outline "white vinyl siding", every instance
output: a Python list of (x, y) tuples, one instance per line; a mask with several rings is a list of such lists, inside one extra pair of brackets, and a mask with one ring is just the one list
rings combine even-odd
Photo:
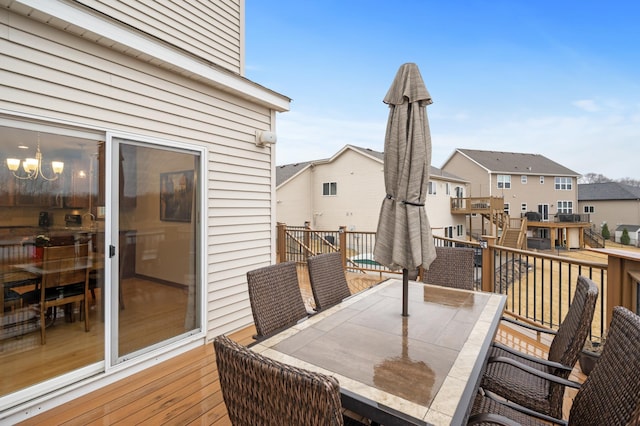
[(236, 73), (242, 74), (241, 57), (241, 35), (242, 15), (241, 6), (245, 3), (240, 0), (183, 2), (156, 0), (142, 0), (134, 2), (119, 2), (100, 0), (79, 0), (78, 2), (140, 30), (168, 43)]
[[(255, 129), (271, 129), (275, 115), (271, 110), (203, 83), (193, 81), (110, 49), (4, 10), (0, 12), (0, 52), (4, 68), (0, 73), (0, 109), (65, 121), (74, 124), (205, 146), (208, 152), (208, 164), (203, 185), (207, 199), (207, 211), (202, 214), (208, 220), (207, 241), (206, 293), (208, 338), (248, 325), (252, 320), (246, 285), (246, 271), (270, 264), (273, 252), (272, 193), (274, 186), (271, 177), (273, 167), (271, 149), (255, 147)], [(11, 37), (11, 44), (6, 38), (8, 33)]]

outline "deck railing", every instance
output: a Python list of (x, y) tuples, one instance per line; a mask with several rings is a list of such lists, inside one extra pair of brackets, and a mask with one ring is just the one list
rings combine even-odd
[[(532, 251), (514, 249), (496, 245), (493, 236), (477, 242), (438, 237), (434, 237), (435, 246), (473, 247), (476, 252), (474, 258), (474, 279), (478, 290), (504, 293), (507, 297), (507, 310), (520, 317), (557, 329), (565, 316), (574, 294), (578, 275), (583, 275), (593, 280), (599, 287), (599, 296), (592, 326), (592, 339), (599, 340), (606, 328), (607, 311), (606, 297), (608, 264), (588, 261), (570, 257)], [(278, 228), (278, 247), (280, 261), (291, 260), (305, 262), (307, 256), (332, 251), (341, 251), (345, 270), (380, 274), (381, 278), (402, 272), (392, 271), (376, 262), (373, 254), (375, 243), (375, 232), (354, 232), (342, 227), (337, 231), (322, 231), (299, 227), (292, 229), (281, 223)]]

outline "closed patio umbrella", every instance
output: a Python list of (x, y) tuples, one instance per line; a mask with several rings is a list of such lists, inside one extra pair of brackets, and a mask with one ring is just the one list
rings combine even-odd
[(386, 195), (381, 207), (374, 251), (375, 260), (393, 270), (403, 269), (403, 299), (402, 316), (408, 316), (408, 270), (414, 271), (421, 265), (427, 269), (436, 256), (432, 235), (424, 205), (428, 183), (431, 158), (431, 139), (426, 110), (426, 106), (432, 103), (431, 97), (425, 86), (417, 65), (413, 63), (406, 63), (401, 66), (383, 102), (389, 105), (390, 110), (386, 132), (384, 150), (384, 171)]

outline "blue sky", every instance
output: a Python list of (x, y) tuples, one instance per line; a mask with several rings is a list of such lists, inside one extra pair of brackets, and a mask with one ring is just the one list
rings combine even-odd
[(291, 98), (291, 111), (277, 115), (276, 163), (286, 164), (330, 157), (347, 143), (382, 151), (389, 108), (382, 101), (401, 63), (416, 62), (434, 102), (427, 110), (431, 128), (433, 165), (439, 168), (456, 148), (533, 153), (541, 154), (581, 174), (600, 173), (612, 179), (628, 177), (640, 179), (638, 147), (640, 140), (640, 42), (639, 21), (640, 1), (549, 1), (499, 0), (495, 1), (345, 0), (281, 1), (246, 0), (245, 74), (249, 79)]

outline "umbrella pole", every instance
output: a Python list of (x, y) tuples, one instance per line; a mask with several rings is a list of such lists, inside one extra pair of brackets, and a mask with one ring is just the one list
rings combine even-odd
[(402, 298), (403, 296), (402, 305), (402, 316), (408, 316), (408, 269), (404, 268), (403, 268), (402, 272), (403, 272), (403, 291)]

